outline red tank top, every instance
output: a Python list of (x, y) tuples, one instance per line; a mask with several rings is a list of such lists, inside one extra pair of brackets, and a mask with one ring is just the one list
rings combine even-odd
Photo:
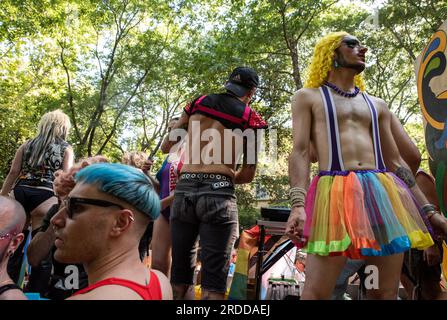
[(117, 285), (126, 287), (132, 290), (141, 296), (143, 300), (162, 300), (162, 295), (161, 288), (159, 280), (155, 273), (150, 270), (150, 281), (148, 285), (144, 286), (132, 281), (124, 279), (116, 278), (110, 278), (99, 281), (87, 287), (76, 292), (73, 296), (83, 294), (91, 291), (99, 287), (109, 285)]

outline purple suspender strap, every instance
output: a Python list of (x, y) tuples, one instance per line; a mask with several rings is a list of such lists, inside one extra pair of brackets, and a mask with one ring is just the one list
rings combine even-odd
[(328, 171), (344, 171), (344, 169), (341, 152), (338, 124), (335, 107), (332, 97), (329, 90), (327, 86), (321, 86), (320, 89), (325, 110), (327, 129), (328, 139), (328, 143), (331, 150), (329, 154)]
[(374, 146), (375, 156), (376, 168), (380, 170), (384, 170), (386, 169), (382, 155), (379, 130), (378, 122), (378, 118), (377, 111), (373, 103), (366, 93), (361, 92), (369, 108), (371, 113), (372, 123), (372, 129)]

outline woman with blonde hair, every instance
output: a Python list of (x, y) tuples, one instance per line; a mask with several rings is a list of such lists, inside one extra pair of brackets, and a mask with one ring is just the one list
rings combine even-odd
[[(53, 189), (54, 173), (61, 169), (66, 171), (72, 166), (74, 157), (72, 148), (66, 141), (71, 125), (68, 116), (60, 110), (45, 113), (40, 120), (38, 126), (38, 132), (37, 136), (27, 141), (18, 148), (12, 163), (10, 171), (5, 180), (1, 191), (1, 195), (7, 196), (12, 189), (14, 198), (24, 207), (27, 217), (26, 230), (28, 223), (31, 223), (32, 230), (36, 230), (41, 224), (44, 216), (51, 206), (57, 202)], [(19, 266), (15, 266), (13, 272), (18, 272)], [(18, 274), (14, 278), (18, 279)]]

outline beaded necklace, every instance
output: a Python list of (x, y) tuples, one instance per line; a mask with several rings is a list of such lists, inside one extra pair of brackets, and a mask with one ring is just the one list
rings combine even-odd
[(325, 81), (325, 83), (323, 83), (332, 89), (338, 94), (344, 97), (351, 98), (353, 98), (357, 96), (360, 91), (360, 89), (356, 86), (353, 92), (348, 92), (344, 91), (333, 84), (329, 82)]

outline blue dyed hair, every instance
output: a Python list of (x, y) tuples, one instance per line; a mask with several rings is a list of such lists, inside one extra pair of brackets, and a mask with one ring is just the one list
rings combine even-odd
[(147, 176), (141, 171), (131, 166), (115, 163), (97, 163), (88, 166), (80, 170), (75, 176), (76, 183), (80, 182), (90, 184), (96, 184), (99, 190), (128, 203), (149, 217), (154, 220), (158, 217), (161, 209), (159, 196), (155, 191), (151, 182)]

